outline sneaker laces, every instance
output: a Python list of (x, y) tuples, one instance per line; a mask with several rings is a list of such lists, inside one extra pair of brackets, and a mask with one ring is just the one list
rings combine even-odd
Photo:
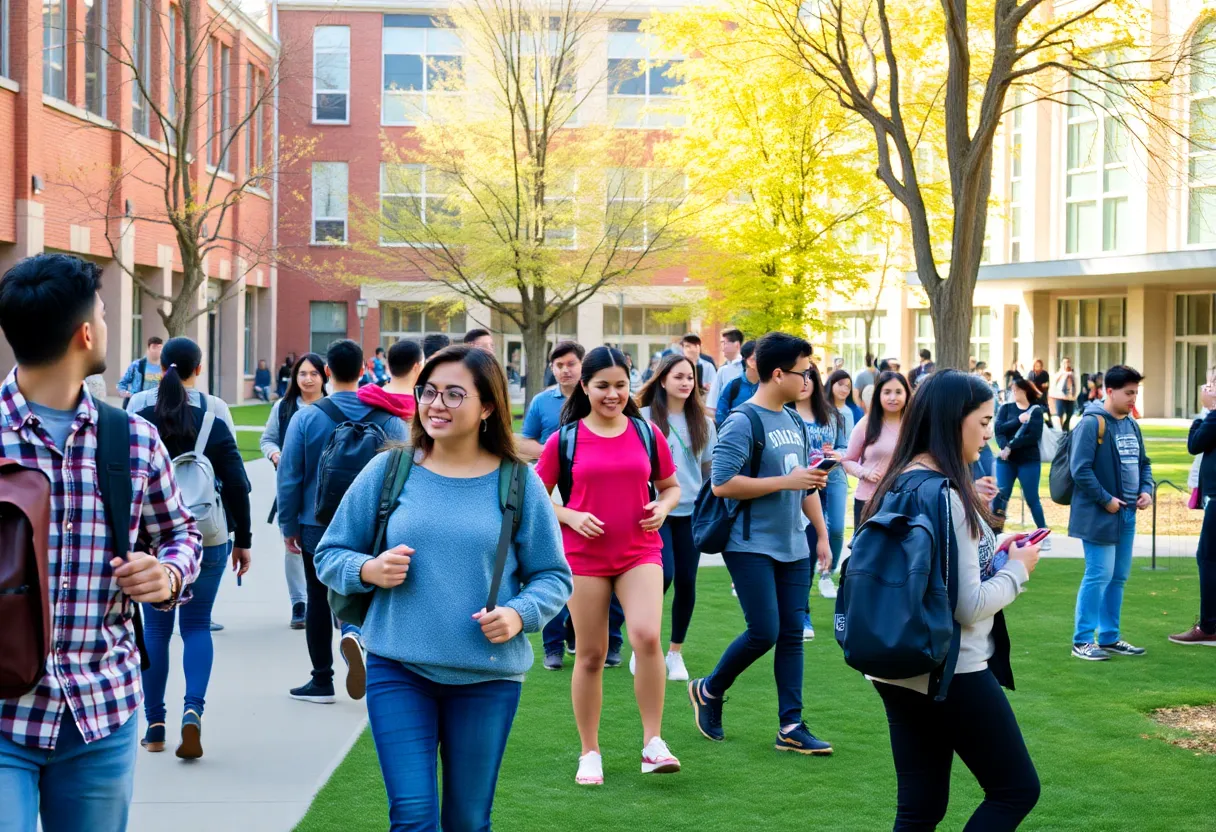
[(644, 750), (644, 754), (652, 760), (659, 760), (673, 757), (668, 746), (664, 740), (657, 736), (651, 739)]

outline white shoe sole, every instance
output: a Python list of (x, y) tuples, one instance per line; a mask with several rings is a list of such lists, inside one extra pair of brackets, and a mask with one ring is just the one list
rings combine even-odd
[(641, 762), (641, 774), (663, 774), (676, 773), (680, 771), (680, 763), (676, 760), (672, 759), (661, 763), (655, 763)]
[(1074, 652), (1071, 655), (1075, 658), (1087, 661), (1095, 662), (1106, 661), (1110, 660), (1110, 656), (1105, 656), (1093, 657), (1081, 655)]
[(684, 682), (689, 681), (690, 677), (687, 672), (680, 674), (674, 674), (669, 671), (667, 677), (667, 681)]
[(808, 642), (813, 641), (815, 636), (813, 630), (808, 633), (805, 629), (803, 632), (803, 641)]
[(305, 696), (293, 694), (289, 694), (289, 697), (297, 701), (307, 702), (315, 704), (332, 704), (336, 703), (336, 696)]
[(1201, 642), (1176, 640), (1169, 636), (1168, 639), (1171, 643), (1183, 646), (1203, 646), (1216, 647), (1216, 641), (1205, 641)]

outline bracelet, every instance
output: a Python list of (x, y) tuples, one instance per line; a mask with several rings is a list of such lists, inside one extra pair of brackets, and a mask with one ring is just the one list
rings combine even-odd
[(162, 567), (165, 571), (169, 580), (170, 586), (170, 596), (165, 603), (175, 607), (180, 597), (181, 589), (181, 580), (176, 571), (167, 565), (162, 564)]

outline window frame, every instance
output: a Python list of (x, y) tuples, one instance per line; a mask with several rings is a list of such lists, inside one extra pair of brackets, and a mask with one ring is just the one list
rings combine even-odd
[[(830, 313), (832, 357), (840, 357), (845, 359), (845, 368), (852, 375), (860, 372), (865, 369), (865, 342), (864, 327), (866, 312), (858, 310), (847, 310)], [(871, 351), (879, 361), (886, 355), (886, 310), (875, 311), (871, 333)], [(856, 363), (851, 365), (849, 357), (853, 357)]]
[(10, 39), (9, 35), (10, 23), (10, 0), (0, 0), (0, 76), (8, 78), (10, 74)]
[[(1123, 203), (1129, 221), (1133, 195), (1130, 180), (1132, 151), (1130, 114), (1122, 112), (1118, 118), (1081, 97), (1075, 105), (1072, 98), (1082, 91), (1094, 97), (1107, 96), (1100, 82), (1089, 81), (1083, 82), (1070, 75), (1064, 123), (1063, 195), (1064, 201), (1064, 256), (1071, 258), (1120, 253), (1127, 250), (1127, 243), (1122, 241), (1118, 221), (1119, 203)], [(1070, 167), (1072, 127), (1093, 123), (1094, 124), (1093, 161), (1089, 164)], [(1096, 212), (1098, 235), (1097, 246), (1082, 247), (1080, 234), (1087, 224), (1081, 222), (1078, 208), (1075, 243), (1072, 231), (1073, 206), (1092, 205)], [(1108, 133), (1112, 124), (1123, 128), (1127, 136), (1123, 160), (1108, 161)], [(1087, 196), (1069, 196), (1070, 177), (1093, 175), (1093, 189)], [(1127, 188), (1107, 189), (1108, 176), (1115, 171), (1122, 171)], [(1107, 227), (1108, 207), (1114, 205), (1114, 227)], [(1108, 61), (1113, 56), (1105, 55), (1101, 60)], [(1080, 83), (1086, 84), (1089, 89), (1083, 90)]]
[[(654, 174), (660, 172), (675, 172), (668, 168), (646, 167), (644, 168), (609, 168), (605, 173), (606, 186), (605, 231), (606, 236), (611, 219), (612, 203), (641, 203), (643, 212), (641, 231), (642, 236), (641, 245), (633, 246), (620, 244), (618, 249), (626, 251), (643, 251), (652, 243), (649, 228), (650, 210), (657, 202), (676, 203), (687, 197), (688, 189), (687, 174), (680, 174), (683, 197), (660, 197), (651, 195)], [(612, 177), (620, 173), (626, 176), (637, 173), (642, 175), (642, 195), (638, 197), (612, 197)]]
[[(398, 14), (383, 14), (382, 20), (380, 59), (380, 126), (405, 127), (422, 124), (423, 118), (410, 119), (410, 97), (417, 96), (421, 102), (418, 112), (425, 118), (432, 117), (430, 98), (436, 96), (452, 99), (461, 98), (465, 90), (434, 90), (430, 88), (433, 58), (456, 58), (460, 63), (461, 73), (466, 66), (467, 48), (459, 30), (454, 27), (436, 25), (436, 18), (428, 15)], [(417, 55), (421, 58), (422, 74), (422, 88), (418, 90), (390, 90), (385, 87), (387, 72), (386, 62), (389, 55)], [(423, 33), (423, 52), (387, 52), (385, 42), (390, 29), (416, 30)], [(437, 31), (449, 32), (461, 44), (458, 52), (431, 50), (431, 32)], [(387, 103), (389, 95), (401, 96), (406, 103), (404, 107), (405, 118), (401, 120), (389, 120)], [(390, 19), (416, 21), (421, 22), (424, 18), (429, 25), (410, 25), (390, 24)]]
[[(309, 322), (309, 343), (310, 351), (318, 352), (314, 340), (318, 334), (334, 336), (326, 344), (324, 349), (319, 350), (319, 354), (324, 355), (327, 351), (329, 344), (347, 337), (349, 326), (349, 305), (344, 301), (323, 301), (311, 300), (309, 304), (310, 317)], [(313, 310), (319, 306), (323, 306), (333, 310), (341, 307), (343, 322), (343, 330), (332, 329), (316, 330), (313, 326)]]
[(218, 132), (219, 144), (217, 151), (217, 169), (231, 174), (232, 90), (231, 79), (232, 47), (220, 42), (219, 47), (219, 93), (220, 99)]
[[(67, 101), (67, 75), (68, 71), (67, 34), (68, 0), (44, 0), (42, 15), (43, 37), (42, 55), (43, 61), (43, 94), (61, 101)], [(52, 57), (57, 53), (60, 58), (56, 75), (56, 64)], [(59, 23), (55, 25), (55, 13), (54, 9), (58, 9)], [(55, 33), (59, 33), (59, 40), (56, 44), (52, 39)]]
[[(684, 126), (684, 114), (647, 112), (651, 107), (673, 102), (679, 97), (673, 94), (653, 92), (651, 73), (660, 65), (666, 65), (669, 70), (673, 64), (684, 62), (684, 57), (677, 54), (664, 55), (656, 47), (656, 37), (640, 31), (640, 19), (610, 19), (606, 42), (606, 70), (608, 123), (611, 127), (619, 129), (649, 129), (658, 130)], [(613, 61), (631, 61), (641, 65), (644, 88), (643, 93), (614, 93)], [(620, 115), (633, 101), (641, 101), (636, 122), (620, 121)], [(618, 45), (623, 39), (614, 39), (614, 35), (632, 34), (635, 40), (633, 48), (621, 49)], [(638, 57), (629, 54), (623, 57), (613, 57), (614, 51), (630, 53), (635, 51), (642, 54)]]
[[(327, 24), (313, 27), (311, 124), (349, 125), (351, 113), (351, 42), (349, 25), (331, 25)], [(318, 79), (316, 69), (318, 54), (346, 54), (346, 89), (322, 88), (318, 86)], [(317, 100), (320, 95), (333, 96), (340, 95), (344, 96), (345, 119), (327, 119), (318, 117)], [(345, 31), (346, 44), (344, 48), (336, 47), (318, 47), (317, 32), (322, 29), (340, 29)]]
[[(1186, 198), (1184, 202), (1184, 246), (1190, 248), (1209, 248), (1216, 244), (1216, 215), (1209, 222), (1208, 239), (1203, 239), (1202, 228), (1198, 239), (1192, 239), (1192, 223), (1195, 218), (1195, 197), (1197, 193), (1206, 192), (1212, 195), (1214, 215), (1216, 212), (1216, 135), (1205, 137), (1210, 148), (1196, 151), (1191, 137), (1193, 128), (1196, 105), (1206, 103), (1212, 108), (1212, 120), (1216, 125), (1216, 76), (1208, 90), (1196, 91), (1197, 72), (1194, 58), (1191, 59), (1187, 84), (1186, 140), (1187, 152), (1185, 177), (1186, 185)], [(1207, 60), (1216, 59), (1216, 18), (1209, 18), (1200, 25), (1191, 39), (1193, 54), (1197, 55), (1202, 51), (1207, 53)], [(1207, 160), (1212, 172), (1210, 178), (1194, 177), (1194, 160)], [(1201, 38), (1204, 34), (1211, 36), (1207, 46), (1201, 46)]]
[(1022, 248), (1025, 218), (1024, 217), (1025, 195), (1023, 191), (1027, 183), (1024, 173), (1024, 160), (1022, 156), (1025, 146), (1025, 138), (1026, 132), (1023, 114), (1026, 106), (1024, 92), (1020, 89), (1014, 91), (1013, 109), (1009, 117), (1009, 184), (1008, 207), (1007, 250), (1009, 264), (1022, 262)]
[[(84, 75), (84, 109), (101, 118), (106, 118), (107, 90), (107, 58), (105, 50), (107, 45), (108, 31), (108, 0), (93, 0), (93, 6), (86, 9), (84, 33), (85, 68)], [(94, 94), (90, 95), (89, 63), (91, 58), (94, 65), (92, 88)], [(89, 24), (89, 17), (96, 10), (97, 16), (94, 20), (96, 31)], [(95, 33), (98, 37), (97, 42), (92, 39)], [(8, 0), (0, 0), (6, 4)]]
[[(423, 163), (398, 163), (381, 161), (380, 166), (380, 177), (378, 193), (380, 216), (384, 217), (385, 199), (411, 200), (418, 209), (414, 214), (425, 228), (429, 221), (427, 217), (428, 202), (450, 198), (453, 194), (429, 191), (428, 176), (434, 169)], [(419, 191), (386, 191), (389, 180), (389, 168), (403, 168), (418, 175)], [(407, 241), (397, 241), (385, 240), (383, 222), (378, 244), (383, 247), (399, 247), (430, 248), (436, 245), (429, 243), (411, 243)], [(408, 181), (410, 174), (398, 178), (398, 181)]]
[[(310, 172), (310, 202), (311, 212), (310, 235), (310, 245), (317, 246), (346, 246), (349, 242), (349, 163), (340, 161), (313, 161)], [(345, 184), (344, 188), (346, 195), (345, 203), (342, 216), (333, 215), (317, 216), (317, 168), (322, 165), (333, 166), (340, 166), (345, 174)], [(316, 232), (318, 222), (339, 222), (343, 223), (343, 235), (341, 240), (328, 239), (318, 240)]]
[(261, 68), (252, 61), (246, 64), (246, 94), (245, 111), (248, 117), (245, 128), (246, 132), (245, 151), (245, 172), (247, 177), (252, 175), (256, 178), (255, 172), (261, 170), (264, 164), (264, 109), (261, 97), (265, 82)]
[[(149, 85), (151, 79), (148, 77), (152, 67), (151, 50), (151, 0), (133, 0), (133, 11), (132, 37), (130, 50), (135, 73), (143, 75), (145, 87)], [(132, 123), (132, 130), (139, 135), (150, 138), (152, 133), (152, 117), (150, 103), (140, 89), (140, 85), (133, 80), (131, 97)]]
[[(1069, 357), (1077, 373), (1106, 372), (1110, 364), (1099, 368), (1085, 367), (1082, 362), (1081, 349), (1092, 344), (1096, 361), (1099, 349), (1119, 345), (1119, 360), (1113, 363), (1122, 363), (1126, 361), (1127, 338), (1127, 296), (1117, 294), (1099, 295), (1070, 295), (1057, 297), (1055, 310), (1056, 322), (1052, 335), (1057, 357), (1057, 365), (1065, 357)], [(1083, 335), (1084, 313), (1082, 303), (1091, 301), (1098, 304), (1097, 327), (1102, 328), (1102, 301), (1121, 301), (1121, 332), (1116, 334), (1092, 335)], [(1063, 321), (1064, 317), (1062, 313), (1068, 303), (1076, 303), (1072, 334), (1062, 334)]]

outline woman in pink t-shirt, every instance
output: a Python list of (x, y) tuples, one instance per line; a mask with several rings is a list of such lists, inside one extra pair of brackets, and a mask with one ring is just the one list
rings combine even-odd
[(888, 468), (897, 446), (903, 419), (912, 394), (907, 380), (898, 372), (884, 371), (876, 381), (868, 413), (854, 428), (843, 458), (843, 465), (847, 473), (858, 480), (854, 503), (854, 534), (859, 527), (865, 507)]
[[(598, 733), (602, 704), (602, 674), (608, 646), (608, 608), (614, 592), (623, 606), (636, 665), (635, 692), (643, 724), (642, 774), (679, 772), (680, 764), (660, 737), (667, 672), (660, 646), (663, 593), (662, 542), (659, 531), (670, 511), (678, 505), (680, 493), (668, 444), (651, 423), (642, 421), (636, 404), (630, 396), (630, 379), (624, 355), (612, 348), (599, 347), (588, 353), (583, 362), (580, 386), (575, 387), (562, 412), (562, 426), (574, 425), (575, 448), (564, 506), (557, 507), (566, 555), (574, 575), (574, 592), (568, 603), (579, 645), (572, 680), (573, 707), (582, 745), (576, 782), (586, 785), (602, 785), (603, 775)], [(562, 429), (548, 439), (536, 471), (549, 490), (560, 483)], [(639, 430), (648, 430), (658, 459), (655, 471)], [(651, 494), (652, 479), (659, 496)]]

